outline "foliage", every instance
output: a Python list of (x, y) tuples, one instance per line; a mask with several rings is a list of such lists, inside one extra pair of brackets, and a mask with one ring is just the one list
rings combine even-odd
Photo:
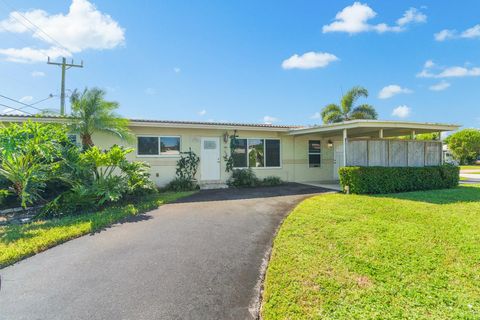
[(70, 127), (71, 131), (80, 135), (82, 144), (85, 149), (94, 146), (92, 138), (93, 133), (98, 132), (102, 132), (114, 135), (124, 140), (130, 140), (132, 135), (128, 128), (128, 120), (120, 117), (114, 112), (119, 106), (117, 102), (105, 101), (106, 92), (97, 88), (92, 89), (86, 89), (81, 93), (76, 90), (72, 93), (71, 100), (72, 115)]
[(129, 162), (126, 158), (127, 154), (134, 150), (114, 145), (111, 149), (102, 151), (97, 147), (91, 147), (79, 156), (79, 162), (76, 179), (72, 182), (73, 186), (72, 188), (58, 197), (47, 205), (43, 213), (50, 216), (68, 213), (77, 212), (81, 210), (92, 208), (98, 208), (108, 203), (112, 203), (118, 201), (127, 195), (138, 194), (154, 190), (154, 184), (149, 180), (148, 167), (145, 163)]
[(197, 190), (199, 187), (197, 183), (193, 180), (187, 178), (177, 177), (176, 178), (169, 182), (165, 188), (165, 190), (176, 192), (185, 191), (190, 191)]
[(264, 186), (276, 186), (281, 185), (284, 183), (281, 179), (280, 177), (274, 176), (269, 176), (265, 178), (264, 178), (261, 183)]
[(99, 231), (112, 224), (118, 221), (156, 208), (166, 203), (171, 202), (179, 198), (190, 195), (191, 191), (181, 193), (151, 193), (133, 201), (109, 207), (100, 211), (67, 216), (61, 218), (46, 220), (40, 220), (29, 224), (19, 225), (11, 225), (0, 227), (0, 268), (4, 267), (17, 261), (45, 250), (56, 245), (85, 234)]
[(460, 164), (474, 164), (476, 160), (480, 155), (480, 130), (476, 129), (464, 129), (453, 134), (447, 137), (446, 142), (448, 145), (449, 150), (450, 150), (455, 158), (460, 161)]
[(230, 178), (228, 179), (227, 184), (232, 187), (253, 187), (258, 186), (260, 185), (260, 181), (256, 176), (252, 169), (250, 168), (246, 168), (248, 169), (234, 169)]
[(46, 189), (56, 184), (61, 184), (69, 180), (67, 176), (69, 172), (65, 157), (69, 154), (78, 154), (80, 150), (68, 139), (65, 126), (53, 124), (42, 124), (29, 121), (21, 124), (14, 124), (0, 128), (0, 176), (9, 181), (5, 187), (18, 197), (23, 207), (43, 200)]
[(282, 225), (275, 240), (266, 276), (262, 313), (264, 320), (281, 319), (477, 319), (480, 302), (480, 288), (478, 280), (478, 265), (480, 249), (478, 234), (480, 227), (480, 184), (443, 190), (414, 192), (385, 196), (326, 194), (305, 200), (288, 216)]
[(367, 89), (358, 86), (351, 89), (342, 97), (340, 105), (334, 104), (330, 104), (323, 108), (321, 114), (324, 123), (333, 123), (357, 119), (377, 119), (378, 115), (373, 106), (366, 104), (362, 104), (353, 108), (353, 104), (361, 97), (368, 98), (368, 93)]
[(275, 186), (280, 185), (284, 183), (279, 177), (273, 176), (269, 176), (263, 179), (259, 179), (255, 174), (251, 168), (245, 169), (234, 169), (230, 178), (228, 179), (227, 184), (231, 187), (248, 187), (271, 186)]
[(188, 152), (182, 152), (180, 158), (177, 162), (176, 175), (178, 179), (191, 180), (195, 179), (195, 176), (198, 170), (198, 166), (200, 161), (199, 157), (190, 149)]
[(348, 187), (350, 193), (359, 194), (380, 194), (421, 190), (427, 190), (449, 188), (457, 186), (459, 181), (459, 167), (447, 164), (442, 166), (422, 167), (343, 167), (339, 169), (340, 182), (344, 191)]
[(225, 152), (223, 158), (225, 162), (225, 171), (228, 173), (233, 171), (234, 169), (234, 160), (232, 154), (230, 154), (230, 155)]

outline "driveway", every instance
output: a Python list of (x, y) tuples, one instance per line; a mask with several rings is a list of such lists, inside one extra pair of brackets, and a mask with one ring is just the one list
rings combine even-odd
[(1, 270), (0, 319), (116, 319), (251, 319), (256, 317), (255, 306), (258, 297), (262, 263), (269, 249), (276, 230), (284, 217), (299, 202), (309, 196), (330, 190), (296, 184), (289, 184), (280, 187), (234, 190), (230, 189), (202, 191), (196, 194), (95, 234), (86, 236), (70, 241)]

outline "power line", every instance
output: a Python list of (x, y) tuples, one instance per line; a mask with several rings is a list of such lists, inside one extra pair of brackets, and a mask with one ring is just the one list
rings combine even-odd
[[(26, 113), (30, 115), (35, 115), (31, 113), (23, 110), (18, 109), (14, 107), (10, 106), (0, 103), (0, 106), (6, 107), (10, 109), (11, 109), (24, 113)], [(10, 112), (12, 111), (7, 111), (7, 113)]]
[(21, 109), (23, 109), (27, 107), (30, 107), (39, 111), (43, 111), (42, 112), (45, 110), (32, 106), (39, 103), (40, 103), (49, 99), (53, 98), (54, 96), (50, 94), (47, 98), (37, 101), (31, 104), (28, 104), (12, 98), (8, 97), (4, 95), (0, 94), (0, 97), (23, 105), (24, 107), (17, 109), (14, 108), (15, 110), (22, 111)]
[(39, 36), (45, 41), (47, 42), (51, 42), (52, 41), (48, 40), (37, 32), (39, 31), (41, 32), (49, 38), (55, 43), (68, 52), (70, 52), (71, 51), (57, 40), (51, 36), (37, 25), (30, 20), (22, 14), (21, 15), (20, 11), (9, 5), (6, 1), (2, 0), (0, 0), (3, 3), (21, 17), (28, 22), (35, 28), (38, 30), (32, 30), (32, 28), (28, 26), (13, 15), (10, 16), (20, 23), (28, 29)]
[(73, 58), (71, 63), (67, 63), (65, 57), (62, 58), (62, 62), (60, 63), (55, 62), (51, 62), (49, 56), (47, 64), (56, 65), (61, 67), (61, 88), (60, 115), (65, 115), (65, 76), (66, 70), (67, 70), (73, 67), (83, 68), (83, 61), (81, 61), (81, 64), (74, 64)]

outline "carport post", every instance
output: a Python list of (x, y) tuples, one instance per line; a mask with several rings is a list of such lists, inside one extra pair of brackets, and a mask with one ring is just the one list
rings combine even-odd
[(383, 139), (384, 135), (383, 128), (381, 129), (379, 129), (379, 138), (382, 139)]
[(343, 165), (344, 167), (347, 166), (346, 149), (347, 151), (347, 129), (343, 129)]

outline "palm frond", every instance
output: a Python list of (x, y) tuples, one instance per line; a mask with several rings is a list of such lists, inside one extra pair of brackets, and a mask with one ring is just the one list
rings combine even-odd
[(329, 123), (338, 122), (342, 121), (343, 118), (341, 109), (338, 105), (334, 104), (330, 104), (328, 105), (322, 109), (321, 114), (322, 119), (324, 123)]
[(358, 98), (363, 97), (367, 98), (368, 96), (368, 90), (363, 87), (359, 86), (358, 86), (351, 88), (342, 98), (341, 102), (342, 112), (345, 114), (351, 113), (353, 105)]
[(354, 119), (369, 119), (374, 120), (372, 119), (377, 119), (378, 115), (374, 107), (368, 104), (362, 104), (353, 109), (351, 113), (351, 118)]

